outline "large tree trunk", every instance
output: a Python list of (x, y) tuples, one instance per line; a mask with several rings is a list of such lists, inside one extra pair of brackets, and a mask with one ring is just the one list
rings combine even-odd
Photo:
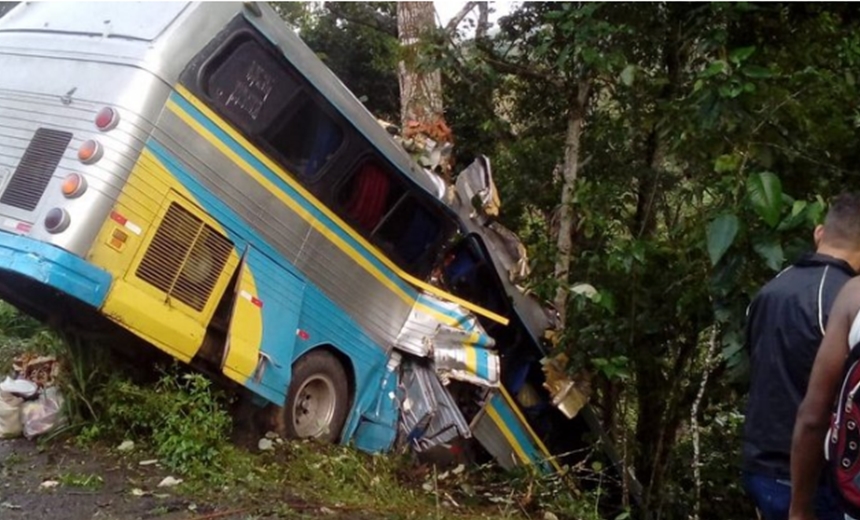
[(401, 125), (405, 132), (414, 123), (430, 126), (443, 120), (443, 106), (441, 76), (440, 70), (426, 71), (419, 70), (420, 52), (419, 40), (421, 36), (435, 28), (435, 10), (432, 2), (399, 2), (397, 6), (398, 32), (403, 58), (399, 64), (399, 80), (401, 100)]
[(573, 244), (573, 226), (574, 218), (573, 203), (580, 162), (581, 140), (591, 86), (589, 80), (585, 79), (578, 82), (576, 94), (573, 98), (568, 117), (563, 170), (563, 181), (559, 219), (559, 227), (557, 241), (557, 254), (554, 271), (554, 277), (558, 284), (554, 301), (554, 305), (559, 315), (559, 330), (563, 330), (566, 322), (566, 307), (570, 283), (569, 274)]

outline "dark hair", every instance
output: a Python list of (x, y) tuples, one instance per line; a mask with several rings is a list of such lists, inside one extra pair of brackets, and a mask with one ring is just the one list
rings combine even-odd
[(838, 247), (851, 248), (860, 248), (860, 193), (843, 193), (833, 199), (824, 222), (824, 241)]

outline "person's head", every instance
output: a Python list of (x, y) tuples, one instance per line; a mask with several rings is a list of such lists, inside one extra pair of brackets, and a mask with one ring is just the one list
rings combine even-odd
[(814, 233), (815, 246), (819, 252), (842, 258), (854, 264), (846, 255), (858, 256), (858, 264), (854, 269), (860, 268), (860, 193), (843, 193), (833, 199), (823, 224), (816, 226)]

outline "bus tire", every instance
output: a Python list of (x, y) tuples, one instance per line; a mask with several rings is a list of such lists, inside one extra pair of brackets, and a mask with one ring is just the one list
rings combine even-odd
[(332, 354), (324, 350), (316, 350), (304, 355), (293, 364), (292, 377), (283, 411), (283, 434), (288, 439), (301, 439), (312, 438), (331, 443), (338, 443), (348, 413), (349, 401), (347, 376), (339, 360)]

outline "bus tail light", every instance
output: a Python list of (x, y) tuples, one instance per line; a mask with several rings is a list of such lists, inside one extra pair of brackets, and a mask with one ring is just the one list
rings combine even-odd
[(59, 233), (65, 230), (70, 225), (70, 217), (67, 211), (61, 208), (51, 208), (48, 212), (44, 220), (44, 225), (47, 231), (53, 234)]
[(62, 192), (65, 197), (70, 198), (74, 198), (83, 194), (87, 188), (87, 183), (85, 177), (77, 173), (70, 173), (64, 180), (62, 184)]
[(101, 158), (103, 151), (101, 144), (98, 141), (90, 139), (82, 143), (78, 150), (78, 159), (85, 164), (91, 164), (96, 162)]
[(120, 119), (119, 112), (110, 107), (103, 107), (98, 113), (95, 119), (96, 127), (101, 131), (107, 131), (116, 127)]

